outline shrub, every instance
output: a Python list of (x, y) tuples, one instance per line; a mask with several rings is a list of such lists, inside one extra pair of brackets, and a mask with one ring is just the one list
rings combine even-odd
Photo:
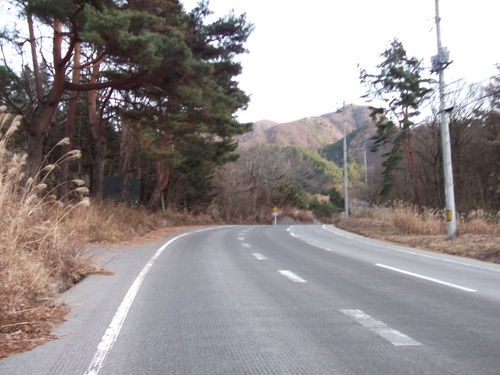
[(312, 198), (309, 204), (309, 208), (313, 213), (316, 218), (320, 220), (323, 220), (331, 217), (336, 210), (335, 209), (335, 208), (330, 202), (326, 201), (321, 201), (321, 202), (315, 197), (313, 198)]

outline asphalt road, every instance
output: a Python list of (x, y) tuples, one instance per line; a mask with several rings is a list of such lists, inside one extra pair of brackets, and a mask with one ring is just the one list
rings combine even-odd
[(187, 233), (164, 244), (151, 243), (138, 247), (116, 249), (107, 254), (106, 266), (116, 272), (115, 276), (95, 276), (88, 278), (65, 296), (73, 311), (68, 322), (56, 331), (67, 336), (29, 352), (0, 361), (0, 374), (77, 374), (81, 375), (152, 374), (346, 374), (422, 374), (485, 375), (500, 374), (500, 266), (471, 260), (390, 245), (342, 232), (332, 227), (314, 226), (233, 226), (208, 229)]

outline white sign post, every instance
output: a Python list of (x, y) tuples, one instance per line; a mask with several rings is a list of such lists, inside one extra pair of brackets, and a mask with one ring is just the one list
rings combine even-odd
[(277, 225), (277, 223), (278, 209), (279, 208), (275, 207), (273, 208), (274, 224), (275, 225)]

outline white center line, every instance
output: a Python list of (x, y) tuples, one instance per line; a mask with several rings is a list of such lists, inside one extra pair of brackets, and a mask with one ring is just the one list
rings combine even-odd
[(384, 268), (401, 273), (408, 275), (426, 280), (444, 285), (455, 288), (465, 291), (470, 292), (476, 292), (476, 290), (469, 288), (464, 287), (454, 284), (421, 275), (410, 272), (403, 270), (391, 267), (381, 264), (375, 264), (376, 266)]
[(252, 253), (253, 256), (258, 260), (268, 260), (268, 258), (263, 255), (259, 253)]
[(359, 323), (373, 332), (384, 338), (396, 346), (418, 346), (423, 344), (406, 335), (397, 330), (390, 327), (384, 323), (373, 318), (360, 310), (338, 310), (348, 316), (352, 318)]
[(238, 240), (243, 241), (246, 239), (243, 237), (238, 237)]
[(279, 270), (278, 272), (284, 276), (288, 278), (294, 282), (298, 282), (303, 283), (308, 282), (289, 270)]
[(241, 243), (241, 246), (245, 248), (250, 248), (251, 246), (247, 243)]

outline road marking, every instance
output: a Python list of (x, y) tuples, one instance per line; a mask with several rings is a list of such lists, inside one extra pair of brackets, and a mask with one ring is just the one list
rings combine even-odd
[[(93, 359), (85, 375), (98, 375), (106, 356), (113, 346), (119, 334), (129, 310), (144, 279), (155, 262), (166, 248), (174, 241), (182, 237), (196, 232), (189, 232), (173, 238), (158, 249), (154, 255), (144, 267), (136, 278), (123, 299), (112, 320), (101, 339)], [(199, 232), (213, 228), (209, 228), (196, 231)]]
[(341, 233), (328, 229), (326, 225), (323, 225), (322, 228), (327, 231), (333, 234), (352, 240), (356, 241), (373, 246), (381, 247), (384, 249), (390, 249), (394, 251), (405, 253), (421, 257), (428, 258), (441, 261), (468, 267), (476, 268), (496, 272), (500, 272), (500, 269), (491, 268), (463, 262), (439, 257), (426, 254), (418, 253), (413, 251), (397, 248), (388, 243), (376, 243), (375, 240), (368, 241), (352, 236), (345, 235)]
[(251, 246), (247, 243), (241, 243), (241, 246), (245, 248), (250, 248)]
[(303, 279), (294, 273), (288, 270), (279, 270), (278, 272), (284, 276), (288, 278), (294, 282), (306, 283), (307, 281)]
[(297, 235), (293, 232), (292, 231), (293, 226), (291, 226), (287, 228), (287, 232), (289, 232), (291, 236), (295, 237), (296, 239)]
[(246, 239), (243, 237), (238, 237), (238, 240), (243, 241)]
[(421, 275), (410, 272), (403, 270), (391, 267), (381, 264), (374, 264), (377, 266), (391, 270), (408, 275), (419, 278), (437, 283), (469, 292), (476, 292), (476, 290), (464, 287), (454, 284)]
[(423, 344), (406, 335), (397, 330), (394, 329), (382, 322), (377, 320), (366, 314), (360, 310), (338, 310), (348, 316), (352, 318), (357, 322), (390, 342), (396, 346), (418, 346)]
[(268, 260), (268, 258), (263, 255), (259, 253), (252, 253), (253, 256), (258, 260)]

